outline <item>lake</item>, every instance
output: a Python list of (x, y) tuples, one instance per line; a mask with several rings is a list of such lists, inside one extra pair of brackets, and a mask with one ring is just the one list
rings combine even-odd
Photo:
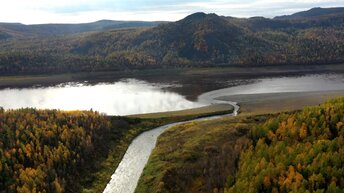
[(190, 101), (186, 99), (182, 95), (164, 90), (164, 88), (172, 85), (158, 84), (154, 84), (143, 81), (132, 79), (127, 79), (112, 83), (101, 83), (94, 85), (89, 85), (86, 83), (70, 83), (51, 87), (35, 88), (13, 89), (8, 89), (0, 90), (0, 106), (6, 109), (14, 109), (24, 107), (33, 107), (41, 109), (84, 110), (92, 109), (110, 115), (125, 115), (145, 113), (168, 111), (180, 110), (204, 106), (204, 104)]
[[(200, 101), (186, 98), (187, 96), (196, 95), (212, 90), (218, 89), (218, 85), (222, 85), (224, 89), (223, 93), (227, 95), (281, 92), (327, 91), (332, 90), (344, 90), (344, 74), (320, 74), (314, 75), (250, 79), (234, 79), (221, 77), (221, 79), (204, 79), (200, 77), (189, 82), (183, 82), (178, 80), (178, 76), (168, 82), (160, 82), (131, 79), (124, 79), (112, 82), (108, 82), (93, 84), (89, 84), (86, 82), (81, 82), (62, 84), (48, 87), (16, 88), (0, 89), (0, 106), (6, 109), (13, 109), (25, 107), (33, 107), (41, 109), (83, 110), (88, 110), (92, 109), (110, 115), (126, 115), (157, 112), (181, 110), (199, 107), (207, 105), (207, 101)], [(211, 81), (216, 82), (217, 86), (212, 86)]]

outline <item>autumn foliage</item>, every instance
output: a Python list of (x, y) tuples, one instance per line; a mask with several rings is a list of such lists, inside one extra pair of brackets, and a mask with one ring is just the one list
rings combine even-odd
[(0, 108), (0, 192), (17, 192), (21, 193), (38, 192), (73, 192), (76, 188), (81, 169), (92, 161), (110, 129), (110, 123), (109, 119), (99, 113), (90, 111), (74, 112), (66, 112), (54, 110), (41, 110), (29, 109), (11, 110), (5, 111)]
[(290, 114), (283, 114), (266, 122), (252, 130), (253, 145), (241, 154), (239, 166), (234, 185), (227, 188), (225, 192), (271, 192), (275, 193), (280, 192), (320, 192), (331, 193), (344, 191), (344, 98), (330, 101), (320, 106), (306, 108), (301, 112)]
[[(167, 23), (151, 28), (134, 28), (93, 32), (62, 36), (43, 36), (33, 37), (26, 35), (20, 38), (16, 36), (20, 31), (2, 40), (0, 35), (0, 75), (7, 75), (78, 72), (110, 71), (125, 71), (129, 69), (182, 68), (190, 67), (245, 66), (298, 65), (333, 64), (344, 63), (344, 14), (334, 14), (306, 19), (292, 20), (283, 20), (255, 17), (246, 19), (220, 16), (213, 14), (195, 13), (179, 21)], [(49, 35), (58, 29), (62, 30), (62, 26), (48, 30)]]

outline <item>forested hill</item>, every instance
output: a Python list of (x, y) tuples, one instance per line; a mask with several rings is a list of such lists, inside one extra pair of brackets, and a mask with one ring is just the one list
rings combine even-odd
[(324, 16), (334, 14), (343, 14), (344, 12), (344, 7), (327, 8), (323, 8), (317, 7), (309, 10), (300, 12), (290, 15), (278, 16), (273, 19), (301, 19), (315, 17)]
[(214, 14), (196, 13), (176, 22), (164, 23), (155, 27), (145, 28), (134, 28), (116, 29), (78, 34), (70, 36), (6, 38), (0, 41), (0, 74), (58, 73), (65, 72), (95, 71), (171, 67), (209, 66), (220, 65), (266, 65), (301, 64), (319, 64), (344, 62), (344, 12), (339, 9), (322, 9), (321, 14), (308, 10), (314, 16), (297, 19), (281, 18), (271, 19), (260, 17), (255, 17), (246, 19), (220, 16)]
[(164, 22), (155, 22), (133, 21), (123, 21), (103, 20), (90, 23), (72, 24), (46, 24), (26, 25), (19, 23), (0, 23), (0, 40), (8, 39), (13, 38), (27, 38), (47, 36), (55, 36), (68, 35), (87, 32), (103, 31), (106, 30), (123, 28), (140, 27), (153, 27)]

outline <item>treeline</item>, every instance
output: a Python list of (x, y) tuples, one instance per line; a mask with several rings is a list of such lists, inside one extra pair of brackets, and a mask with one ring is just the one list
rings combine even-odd
[(78, 192), (80, 176), (83, 168), (92, 164), (95, 157), (106, 150), (109, 137), (112, 127), (110, 119), (96, 112), (88, 111), (65, 112), (56, 110), (38, 110), (32, 109), (6, 110), (0, 109), (0, 192), (16, 192), (20, 193), (49, 192)]
[(7, 74), (25, 74), (29, 71), (29, 74), (54, 73), (77, 72), (84, 72), (101, 71), (110, 70), (114, 71), (123, 70), (125, 69), (115, 64), (109, 65), (107, 64), (112, 63), (108, 60), (101, 60), (96, 57), (90, 56), (81, 57), (68, 54), (60, 55), (52, 53), (46, 52), (39, 53), (39, 52), (24, 51), (24, 52), (13, 53), (9, 55), (0, 53), (0, 63), (3, 65), (0, 65), (0, 73)]
[(334, 193), (344, 192), (344, 98), (330, 101), (317, 107), (312, 107), (306, 108), (301, 112), (280, 115), (276, 118), (270, 119), (263, 124), (253, 129), (251, 133), (253, 145), (241, 154), (240, 158), (238, 171), (235, 176), (228, 176), (225, 193), (239, 192), (245, 192), (250, 193), (259, 192), (286, 193), (288, 192), (309, 193), (313, 192)]

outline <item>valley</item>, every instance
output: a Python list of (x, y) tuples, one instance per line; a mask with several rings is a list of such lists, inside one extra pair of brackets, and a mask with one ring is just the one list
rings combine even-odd
[(317, 192), (328, 193), (344, 191), (344, 147), (344, 7), (330, 8), (314, 8), (292, 14), (273, 17), (234, 17), (211, 13), (196, 12), (176, 21), (137, 21), (103, 20), (88, 23), (66, 24), (40, 24), (0, 23), (0, 192), (9, 193), (100, 193), (200, 193)]

